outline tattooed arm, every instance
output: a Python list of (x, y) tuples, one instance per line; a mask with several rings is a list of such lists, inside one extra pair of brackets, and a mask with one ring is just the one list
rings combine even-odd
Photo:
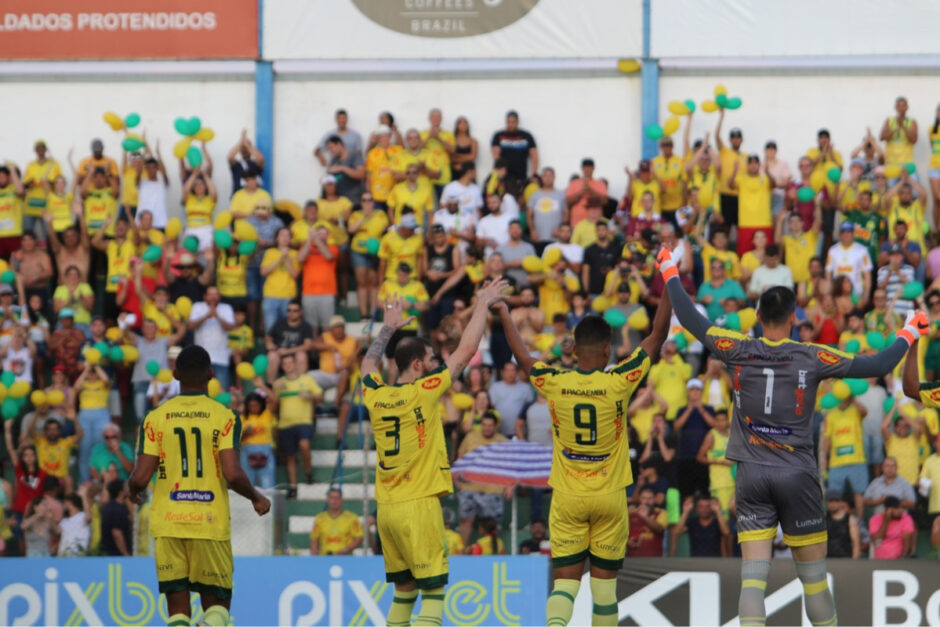
[(400, 300), (396, 295), (388, 303), (384, 311), (384, 320), (383, 325), (378, 335), (370, 346), (363, 360), (361, 367), (361, 373), (363, 377), (371, 373), (377, 372), (387, 344), (394, 333), (413, 320), (414, 316), (409, 317), (403, 321), (402, 314), (402, 305)]
[(457, 379), (469, 361), (478, 349), (486, 326), (488, 311), (490, 306), (501, 299), (503, 290), (508, 286), (507, 281), (499, 277), (477, 292), (476, 301), (472, 315), (464, 331), (458, 346), (446, 360), (445, 364), (450, 373), (451, 379)]

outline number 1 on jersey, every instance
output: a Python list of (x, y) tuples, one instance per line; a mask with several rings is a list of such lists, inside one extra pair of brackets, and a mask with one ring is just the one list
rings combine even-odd
[(764, 401), (764, 411), (765, 415), (770, 415), (772, 410), (774, 378), (774, 371), (770, 368), (763, 368), (762, 373), (767, 377)]

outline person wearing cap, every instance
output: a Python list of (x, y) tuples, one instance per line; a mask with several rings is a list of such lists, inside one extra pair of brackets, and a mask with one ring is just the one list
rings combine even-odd
[(35, 159), (27, 164), (23, 177), (23, 184), (26, 191), (24, 213), (24, 231), (35, 231), (38, 237), (44, 240), (42, 215), (47, 206), (47, 195), (55, 180), (62, 175), (60, 164), (53, 159), (47, 157), (47, 147), (44, 140), (40, 139), (34, 143)]
[(781, 262), (781, 252), (778, 244), (771, 244), (766, 247), (762, 264), (751, 274), (747, 290), (749, 299), (757, 300), (764, 291), (775, 286), (783, 286), (792, 290), (794, 286), (794, 281), (792, 273), (789, 267)]
[(352, 264), (356, 279), (357, 297), (361, 318), (369, 319), (376, 306), (379, 283), (378, 276), (378, 260), (377, 251), (370, 251), (368, 244), (370, 240), (381, 240), (388, 227), (389, 222), (387, 213), (378, 207), (374, 194), (368, 187), (360, 199), (360, 208), (351, 213), (347, 225), (347, 229), (352, 238), (350, 246)]
[[(101, 167), (96, 167), (81, 183), (80, 191), (84, 207), (84, 218), (89, 236), (93, 236), (103, 230), (106, 237), (114, 237), (114, 227), (118, 212), (118, 198), (120, 194), (120, 180), (114, 175), (108, 174), (107, 170)], [(103, 255), (93, 254), (93, 260), (92, 264), (97, 270), (99, 262), (104, 262)]]
[(453, 133), (441, 127), (442, 121), (442, 111), (438, 108), (432, 108), (429, 113), (429, 128), (420, 132), (420, 138), (423, 144), (423, 148), (431, 153), (434, 157), (435, 162), (440, 164), (440, 175), (432, 181), (437, 199), (441, 198), (443, 188), (450, 182), (452, 177), (451, 166), (451, 159), (456, 150), (455, 139)]
[(825, 269), (827, 278), (831, 280), (841, 275), (848, 276), (852, 282), (853, 292), (858, 299), (858, 305), (864, 308), (867, 303), (871, 290), (872, 272), (873, 266), (867, 248), (854, 241), (854, 226), (851, 222), (843, 221), (839, 229), (839, 241), (830, 248), (827, 254)]
[(897, 222), (902, 221), (908, 225), (910, 239), (920, 245), (922, 250), (925, 246), (925, 201), (927, 193), (924, 187), (907, 173), (906, 169), (902, 167), (900, 179), (881, 197), (881, 208), (887, 215), (889, 234), (893, 233)]
[(844, 162), (841, 152), (834, 149), (828, 129), (820, 129), (817, 134), (817, 146), (806, 151), (806, 156), (813, 164), (812, 180), (824, 181), (830, 199), (835, 199), (837, 195), (838, 184), (828, 179), (828, 172), (834, 168), (842, 170)]
[[(675, 224), (675, 213), (682, 205), (685, 197), (684, 190), (684, 166), (682, 158), (674, 153), (674, 144), (672, 138), (665, 135), (659, 142), (660, 152), (657, 156), (653, 158), (651, 163), (653, 175), (660, 184), (662, 194), (660, 210), (664, 219)], [(690, 121), (687, 126), (691, 125)]]
[(777, 142), (771, 140), (765, 143), (764, 156), (764, 165), (765, 171), (774, 179), (774, 185), (771, 203), (772, 216), (776, 217), (780, 213), (784, 206), (785, 202), (785, 193), (792, 180), (792, 173), (786, 161), (778, 158)]
[(493, 135), (490, 143), (492, 156), (494, 162), (501, 159), (505, 164), (507, 172), (507, 178), (521, 182), (527, 179), (529, 166), (534, 173), (539, 170), (539, 154), (535, 139), (528, 131), (519, 128), (519, 115), (515, 110), (509, 110), (506, 115), (506, 124), (504, 129), (496, 131)]
[(848, 486), (853, 495), (854, 513), (861, 518), (864, 512), (863, 495), (868, 483), (868, 470), (862, 421), (867, 414), (867, 409), (853, 396), (849, 396), (836, 407), (828, 411), (824, 418), (821, 444), (823, 473), (828, 469), (828, 489), (842, 491)]
[(868, 527), (870, 532), (874, 549), (874, 558), (882, 560), (893, 560), (916, 556), (917, 551), (916, 542), (916, 527), (912, 517), (901, 506), (899, 499), (894, 496), (887, 496), (884, 501), (884, 510), (874, 515), (869, 521)]
[(465, 162), (455, 169), (454, 174), (456, 178), (446, 185), (442, 193), (442, 199), (448, 197), (457, 199), (458, 209), (464, 220), (468, 224), (475, 224), (479, 218), (484, 204), (481, 187), (476, 182), (476, 165), (472, 162)]
[(918, 123), (907, 115), (909, 106), (907, 98), (903, 96), (898, 96), (895, 101), (895, 109), (896, 115), (886, 118), (881, 128), (880, 139), (885, 142), (884, 157), (885, 165), (899, 165), (903, 168), (906, 164), (914, 162), (914, 146), (918, 139)]
[(269, 193), (264, 189), (260, 187), (259, 171), (250, 166), (242, 175), (243, 184), (234, 192), (229, 204), (229, 210), (235, 220), (253, 217), (259, 208), (269, 211), (273, 211), (273, 202)]
[[(571, 227), (576, 229), (578, 223), (587, 217), (587, 206), (589, 200), (594, 200), (602, 204), (606, 201), (608, 194), (607, 184), (601, 179), (593, 178), (595, 166), (593, 158), (584, 158), (581, 162), (581, 176), (571, 179), (565, 193), (565, 201), (568, 208)], [(551, 174), (552, 184), (554, 181), (554, 170)]]
[(137, 212), (148, 211), (152, 214), (154, 226), (158, 229), (165, 229), (167, 222), (167, 194), (169, 186), (169, 180), (163, 160), (157, 143), (152, 153), (148, 144), (145, 147), (144, 172), (138, 183), (138, 197)]
[(115, 160), (104, 155), (104, 147), (101, 139), (96, 138), (92, 140), (90, 145), (91, 155), (84, 157), (80, 162), (76, 170), (77, 180), (77, 184), (81, 185), (87, 178), (93, 174), (96, 169), (103, 169), (106, 177), (116, 179), (119, 177), (119, 171)]
[[(526, 223), (530, 228), (533, 242), (537, 254), (541, 255), (548, 244), (556, 240), (559, 226), (563, 223), (569, 223), (570, 212), (567, 206), (566, 193), (555, 188), (555, 170), (550, 167), (544, 167), (539, 177), (540, 183), (539, 187), (528, 199), (526, 209)], [(583, 188), (590, 190), (589, 186)]]
[(735, 175), (729, 183), (730, 187), (738, 193), (737, 251), (740, 256), (753, 249), (753, 236), (755, 231), (763, 231), (769, 241), (773, 236), (773, 223), (771, 209), (771, 195), (775, 184), (773, 178), (763, 170), (758, 154), (752, 154), (747, 157), (746, 169), (741, 171), (739, 162), (735, 162)]
[(861, 244), (867, 248), (873, 263), (880, 264), (879, 253), (881, 243), (887, 239), (887, 221), (876, 210), (873, 204), (873, 198), (871, 189), (860, 189), (856, 196), (857, 207), (843, 211), (844, 220), (853, 223), (855, 227), (855, 241)]
[[(420, 163), (415, 160), (406, 164), (403, 171), (404, 179), (393, 187), (387, 199), (389, 219), (394, 224), (399, 224), (407, 207), (412, 210), (418, 225), (423, 227), (428, 221), (429, 214), (433, 211), (434, 206), (433, 189), (429, 179), (421, 174), (422, 169)], [(402, 154), (411, 154), (406, 151)], [(404, 157), (398, 160), (403, 161)]]
[(205, 167), (196, 167), (185, 180), (182, 192), (182, 203), (184, 207), (186, 219), (186, 229), (183, 235), (183, 239), (191, 235), (197, 237), (200, 243), (199, 250), (205, 250), (213, 246), (213, 230), (212, 215), (217, 203), (218, 197), (217, 190)]
[(328, 326), (322, 334), (313, 341), (312, 348), (319, 352), (319, 367), (308, 373), (323, 390), (336, 388), (335, 406), (339, 406), (348, 389), (349, 379), (361, 346), (360, 340), (346, 333), (345, 319), (339, 315), (335, 315), (330, 318)]
[[(401, 262), (396, 266), (395, 279), (388, 279), (383, 282), (378, 294), (379, 307), (384, 308), (396, 297), (401, 300), (414, 319), (397, 331), (399, 338), (407, 336), (414, 336), (418, 333), (420, 312), (425, 312), (428, 308), (429, 295), (423, 283), (412, 278), (414, 269), (406, 262)], [(395, 341), (390, 341), (389, 346), (394, 350)], [(393, 355), (386, 355), (390, 360)]]
[(403, 146), (391, 143), (391, 130), (388, 126), (382, 125), (375, 130), (373, 135), (376, 139), (376, 145), (369, 150), (365, 160), (365, 193), (371, 194), (378, 209), (384, 211), (387, 207), (387, 200), (395, 183), (392, 171), (392, 166), (397, 154), (403, 150)]
[(357, 155), (361, 158), (364, 153), (361, 135), (356, 131), (348, 127), (348, 115), (346, 109), (340, 108), (335, 111), (334, 119), (336, 123), (336, 127), (326, 132), (316, 146), (313, 153), (318, 160), (321, 166), (327, 167), (329, 154), (328, 144), (330, 137), (339, 137), (350, 154)]
[(365, 177), (365, 170), (363, 158), (361, 151), (353, 152), (346, 147), (342, 138), (338, 134), (327, 139), (327, 150), (330, 156), (327, 166), (327, 173), (333, 176), (336, 184), (336, 193), (345, 198), (351, 203), (357, 200), (363, 189), (363, 181)]
[(396, 229), (391, 229), (381, 238), (378, 256), (379, 260), (378, 275), (380, 280), (395, 280), (397, 267), (402, 263), (408, 264), (411, 269), (413, 279), (424, 275), (424, 237), (417, 231), (418, 223), (413, 213), (404, 213)]
[[(442, 319), (453, 312), (454, 299), (456, 295), (455, 289), (441, 290), (444, 285), (458, 270), (461, 265), (461, 256), (459, 247), (449, 241), (444, 226), (439, 224), (434, 224), (431, 228), (429, 236), (430, 244), (426, 249), (426, 274), (424, 281), (428, 293), (433, 296), (426, 317), (426, 324), (429, 329), (436, 329)], [(504, 247), (511, 253), (519, 249), (508, 246)], [(534, 253), (531, 245), (523, 242)], [(521, 241), (521, 227), (518, 234)]]
[(889, 301), (893, 303), (892, 311), (903, 317), (915, 309), (915, 304), (912, 300), (901, 298), (901, 293), (905, 284), (915, 280), (915, 269), (910, 265), (906, 263), (904, 247), (898, 242), (888, 244), (888, 263), (878, 268), (876, 279), (877, 287), (885, 290)]
[(745, 170), (747, 162), (747, 154), (742, 152), (743, 135), (740, 128), (734, 127), (729, 132), (729, 146), (724, 143), (721, 137), (721, 131), (726, 109), (722, 108), (719, 113), (715, 134), (718, 151), (717, 173), (719, 180), (718, 190), (720, 194), (720, 210), (726, 227), (730, 229), (738, 224), (738, 190), (731, 188), (731, 182), (737, 173), (736, 169)]
[(649, 192), (652, 196), (652, 212), (659, 214), (661, 207), (662, 188), (658, 180), (653, 177), (651, 162), (645, 159), (639, 162), (638, 170), (635, 174), (629, 167), (625, 168), (628, 178), (627, 193), (618, 210), (618, 214), (626, 214), (625, 217), (632, 218), (638, 217), (644, 212), (643, 197)]
[(838, 490), (828, 490), (827, 495), (827, 528), (828, 532), (827, 549), (827, 558), (846, 558), (859, 559), (861, 555), (861, 544), (858, 519), (851, 511), (848, 501), (844, 499), (843, 493)]

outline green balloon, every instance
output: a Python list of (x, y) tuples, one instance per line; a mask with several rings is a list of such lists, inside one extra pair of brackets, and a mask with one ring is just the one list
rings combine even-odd
[(838, 406), (841, 402), (834, 394), (830, 393), (824, 396), (821, 400), (821, 404), (822, 408), (827, 409), (832, 409)]
[(681, 517), (680, 494), (678, 488), (668, 488), (666, 495), (666, 507), (668, 520), (670, 524), (674, 524), (678, 523)]
[(19, 412), (19, 405), (15, 399), (11, 398), (6, 398), (0, 405), (0, 414), (4, 419), (9, 420), (16, 418)]
[(883, 410), (886, 415), (893, 409), (895, 402), (895, 398), (892, 396), (888, 396), (883, 403)]
[(866, 393), (869, 388), (869, 383), (862, 379), (851, 378), (843, 380), (849, 385), (852, 396), (859, 396)]
[(109, 360), (113, 363), (122, 363), (124, 358), (124, 353), (123, 349), (119, 346), (112, 346), (109, 350), (108, 354)]
[(125, 151), (129, 152), (133, 152), (143, 148), (145, 144), (141, 141), (135, 138), (127, 137), (122, 142), (122, 147)]
[(737, 97), (727, 98), (725, 108), (731, 110), (735, 110), (741, 107), (742, 103), (741, 98)]
[(216, 229), (213, 234), (213, 240), (216, 246), (222, 249), (227, 249), (232, 245), (233, 241), (232, 235), (228, 229)]
[(551, 353), (556, 357), (560, 357), (562, 353), (561, 345), (560, 344), (556, 344), (552, 349)]
[(728, 106), (729, 100), (726, 94), (718, 94), (715, 99), (717, 105), (722, 108), (727, 108)]
[(853, 292), (850, 297), (852, 304), (857, 306), (859, 301), (858, 295), (857, 295)]
[(139, 114), (135, 113), (130, 113), (125, 117), (124, 122), (126, 128), (130, 129), (136, 127), (140, 123), (141, 119)]
[(179, 117), (174, 120), (174, 127), (176, 131), (182, 135), (189, 135), (188, 130), (188, 125), (186, 119)]
[(232, 395), (228, 392), (222, 392), (216, 396), (215, 400), (220, 403), (227, 406), (231, 403), (232, 399)]
[(194, 254), (198, 252), (199, 246), (199, 241), (197, 237), (190, 235), (185, 238), (183, 244), (183, 248), (189, 252)]
[(874, 350), (878, 351), (883, 349), (886, 345), (884, 336), (876, 331), (871, 331), (866, 334), (866, 341), (869, 346)]
[(201, 128), (201, 122), (200, 118), (196, 117), (191, 117), (187, 122), (187, 131), (189, 131), (185, 134), (189, 136), (197, 134)]
[(677, 348), (680, 352), (684, 352), (688, 346), (688, 340), (684, 333), (680, 333), (672, 337), (677, 346)]
[(733, 480), (737, 480), (736, 479), (738, 468), (738, 463), (736, 462), (732, 465), (731, 470), (731, 475)]
[(845, 352), (852, 354), (856, 354), (861, 348), (859, 340), (855, 339), (847, 341), (845, 348)]
[(688, 99), (684, 101), (684, 103), (689, 110), (690, 113), (694, 113), (696, 109), (696, 105), (694, 101), (690, 99)]
[(836, 167), (831, 167), (827, 172), (827, 177), (830, 181), (834, 183), (838, 183), (841, 179), (842, 172), (840, 168)]
[(894, 343), (897, 338), (895, 333), (893, 332), (889, 334), (885, 340), (885, 342), (884, 346), (886, 347), (890, 346)]
[(645, 133), (648, 138), (655, 140), (662, 138), (665, 135), (661, 126), (657, 124), (650, 124), (645, 127)]
[(797, 197), (798, 201), (803, 202), (809, 202), (813, 201), (815, 194), (812, 188), (808, 186), (804, 186), (799, 188), (797, 192)]
[(254, 359), (252, 363), (253, 368), (256, 376), (261, 377), (266, 376), (266, 372), (268, 368), (269, 364), (268, 357), (264, 354), (258, 354)]
[(741, 331), (741, 327), (740, 318), (738, 312), (731, 312), (725, 316), (725, 326), (729, 329), (735, 331)]
[(924, 291), (924, 284), (916, 281), (912, 281), (905, 284), (902, 289), (902, 298), (907, 299), (915, 299), (921, 296)]
[(5, 270), (0, 276), (0, 282), (10, 285), (14, 283), (16, 279), (16, 275), (14, 271), (10, 270)]
[(257, 241), (241, 241), (238, 246), (238, 255), (250, 255), (254, 253), (257, 247)]
[(626, 323), (626, 317), (621, 310), (610, 308), (604, 314), (604, 318), (610, 326), (616, 329), (623, 327)]
[(142, 255), (142, 260), (146, 262), (154, 262), (159, 261), (163, 253), (162, 248), (158, 245), (151, 245), (146, 249)]
[(100, 341), (95, 343), (93, 347), (101, 354), (102, 358), (107, 358), (108, 356), (110, 347), (108, 343), (104, 341)]
[(160, 370), (160, 364), (155, 360), (150, 360), (146, 363), (145, 368), (146, 372), (152, 377), (156, 376)]
[(365, 245), (368, 254), (373, 255), (377, 255), (380, 248), (380, 240), (376, 238), (370, 238), (366, 240)]
[(3, 371), (0, 375), (0, 381), (4, 386), (8, 388), (14, 384), (16, 378), (15, 375), (12, 371)]
[(195, 146), (190, 146), (186, 152), (186, 158), (192, 168), (198, 168), (202, 164), (203, 158), (201, 150)]
[(912, 162), (910, 162), (904, 165), (909, 174), (913, 175), (916, 171), (916, 165)]

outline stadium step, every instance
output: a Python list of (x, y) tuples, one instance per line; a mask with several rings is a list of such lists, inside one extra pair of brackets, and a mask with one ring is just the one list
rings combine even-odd
[[(371, 450), (364, 453), (362, 450), (342, 450), (342, 464), (344, 469), (349, 468), (362, 468), (364, 460), (370, 467), (375, 466), (377, 458), (376, 451)], [(312, 450), (312, 464), (317, 467), (335, 467), (340, 456), (340, 451), (334, 450)]]
[[(315, 421), (315, 431), (317, 435), (336, 435), (338, 431), (338, 418), (334, 417), (317, 417)], [(348, 424), (346, 431), (347, 438), (352, 434), (358, 436), (359, 428), (359, 424), (354, 422)], [(371, 434), (371, 424), (367, 421), (362, 422), (362, 429), (364, 433)]]
[[(298, 485), (298, 500), (325, 501), (330, 487), (327, 483), (317, 483), (315, 484), (302, 484)], [(370, 499), (375, 499), (375, 489), (373, 484), (369, 484), (365, 487), (360, 483), (345, 483), (342, 489), (345, 500), (362, 500), (365, 495)]]

